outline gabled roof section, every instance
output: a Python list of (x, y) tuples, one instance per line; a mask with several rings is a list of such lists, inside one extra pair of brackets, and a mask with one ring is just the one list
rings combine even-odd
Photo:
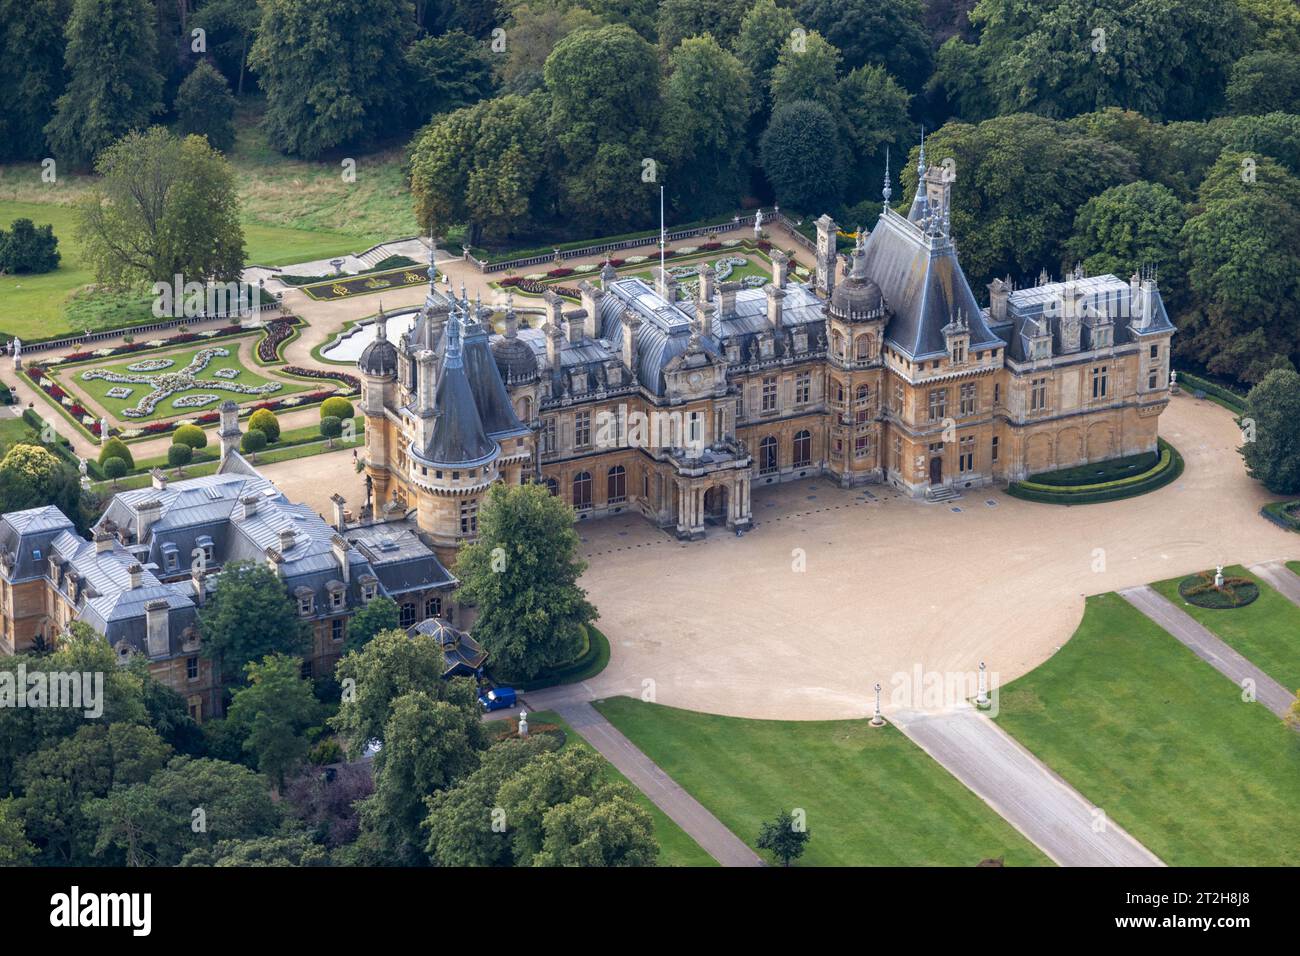
[(500, 439), (529, 434), (529, 429), (519, 421), (510, 402), (496, 362), (490, 348), (488, 331), (478, 320), (464, 327), (463, 358), (465, 371), (484, 430), (489, 437)]
[(448, 322), (445, 350), (434, 400), (436, 418), (424, 447), (415, 451), (419, 458), (434, 464), (449, 465), (472, 465), (489, 461), (497, 451), (497, 443), (487, 436), (471, 384), (465, 370), (461, 348), (459, 319), (454, 314)]
[(892, 317), (885, 331), (886, 341), (915, 360), (946, 353), (946, 341), (942, 330), (960, 311), (969, 324), (971, 349), (995, 347), (1006, 344), (989, 329), (961, 268), (952, 242), (943, 237), (925, 235), (919, 227), (891, 210), (885, 210), (865, 243), (866, 272), (877, 283), (892, 311)]

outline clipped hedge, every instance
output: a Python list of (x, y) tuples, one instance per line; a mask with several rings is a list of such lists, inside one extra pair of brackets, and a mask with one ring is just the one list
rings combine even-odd
[(1067, 487), (1042, 484), (1027, 481), (1011, 483), (1006, 491), (1013, 497), (1041, 503), (1075, 505), (1120, 500), (1154, 491), (1174, 481), (1182, 474), (1184, 463), (1181, 455), (1163, 439), (1159, 439), (1160, 457), (1156, 465), (1146, 472), (1113, 481)]
[(494, 672), (494, 676), (501, 684), (522, 692), (533, 691), (560, 685), (575, 683), (592, 678), (604, 670), (609, 661), (610, 647), (607, 639), (594, 625), (586, 625), (587, 646), (585, 651), (571, 663), (544, 671), (529, 681), (514, 681), (507, 675)]
[(1178, 385), (1189, 389), (1194, 392), (1200, 392), (1213, 399), (1236, 413), (1241, 414), (1245, 412), (1246, 396), (1194, 374), (1178, 370)]
[(1264, 518), (1286, 530), (1300, 532), (1300, 500), (1290, 500), (1271, 503), (1260, 508), (1260, 513)]

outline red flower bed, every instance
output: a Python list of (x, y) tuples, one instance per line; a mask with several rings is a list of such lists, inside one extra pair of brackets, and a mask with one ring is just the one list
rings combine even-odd
[(75, 416), (79, 418), (87, 414), (86, 409), (81, 405), (77, 403), (74, 403), (69, 410)]
[(758, 248), (763, 251), (770, 251), (771, 247), (771, 242), (767, 240), (760, 240), (757, 244)]
[(101, 431), (101, 427), (98, 421), (94, 421), (87, 427), (91, 433), (97, 437), (99, 436)]
[(155, 422), (145, 426), (143, 430), (149, 434), (156, 434), (172, 430), (177, 427), (175, 423), (169, 422)]
[(207, 413), (198, 417), (197, 422), (201, 424), (209, 424), (218, 422), (220, 419), (219, 413), (212, 412), (214, 413)]
[(345, 385), (352, 391), (360, 391), (360, 382), (359, 377), (340, 371), (312, 369), (294, 366), (287, 366), (283, 371), (297, 376), (306, 378), (337, 381)]
[(64, 357), (64, 362), (72, 362), (83, 361), (94, 357), (92, 352), (84, 351), (86, 352), (78, 352), (70, 354)]
[(296, 320), (278, 320), (268, 325), (266, 333), (258, 344), (258, 358), (265, 363), (275, 362), (278, 358), (278, 350), (280, 345), (291, 336)]
[(66, 396), (66, 392), (57, 385), (55, 384), (50, 384), (46, 389), (49, 395), (55, 399), (60, 400)]
[(609, 260), (609, 264), (617, 268), (625, 264), (625, 259), (619, 258), (612, 258)]
[(700, 248), (711, 251), (721, 248), (721, 241), (705, 242)]
[(34, 381), (39, 382), (44, 377), (45, 373), (44, 368), (33, 366), (26, 369), (28, 376)]
[(547, 271), (547, 276), (553, 278), (558, 278), (570, 275), (575, 271), (571, 268), (565, 267), (561, 267)]

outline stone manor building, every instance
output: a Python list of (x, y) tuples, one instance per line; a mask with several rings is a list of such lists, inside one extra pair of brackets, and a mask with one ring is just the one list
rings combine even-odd
[(433, 284), (410, 332), (390, 343), (382, 314), (377, 337), (360, 356), (371, 516), (412, 519), (449, 567), (459, 542), (476, 537), (479, 502), (492, 482), (542, 481), (583, 519), (632, 511), (684, 538), (702, 536), (708, 524), (742, 529), (751, 522), (753, 488), (822, 474), (846, 486), (885, 482), (916, 496), (942, 497), (1055, 469), (1154, 450), (1159, 416), (1169, 399), (1171, 325), (1153, 277), (1073, 276), (1020, 289), (1001, 279), (989, 284), (989, 307), (979, 307), (959, 263), (950, 225), (952, 178), (942, 167), (926, 167), (922, 149), (919, 187), (906, 215), (891, 208), (888, 174), (883, 213), (845, 258), (836, 253), (837, 224), (825, 215), (818, 222), (816, 281), (791, 282), (787, 257), (773, 249), (771, 280), (762, 289), (721, 281), (703, 264), (694, 296), (679, 297), (676, 278), (660, 269), (653, 284), (603, 268), (597, 285), (583, 280), (577, 308), (549, 291), (541, 327), (524, 329), (509, 306), (503, 334), (491, 333), (482, 304), (439, 292)]

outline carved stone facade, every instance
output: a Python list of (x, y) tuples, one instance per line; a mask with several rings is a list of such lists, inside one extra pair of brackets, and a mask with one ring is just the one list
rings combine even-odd
[(1155, 449), (1159, 414), (1168, 402), (1170, 324), (1153, 279), (1073, 276), (1015, 291), (1002, 279), (989, 285), (990, 307), (978, 306), (959, 264), (949, 229), (953, 175), (942, 167), (921, 167), (921, 185), (906, 217), (886, 205), (876, 227), (843, 260), (834, 249), (838, 227), (827, 215), (819, 219), (815, 281), (790, 283), (786, 256), (772, 252), (772, 279), (763, 289), (718, 282), (709, 265), (701, 266), (696, 299), (680, 299), (673, 276), (657, 270), (653, 282), (619, 276), (607, 264), (597, 284), (580, 283), (580, 309), (548, 291), (543, 322), (525, 329), (510, 305), (503, 335), (491, 335), (481, 305), (431, 289), (413, 329), (393, 346), (383, 333), (361, 358), (368, 443), (366, 463), (376, 517), (411, 515), (448, 563), (460, 542), (476, 536), (478, 504), (492, 482), (540, 480), (573, 505), (580, 521), (633, 510), (684, 538), (700, 536), (709, 525), (743, 530), (752, 520), (751, 487), (823, 474), (846, 486), (885, 481), (914, 495), (973, 487)]

